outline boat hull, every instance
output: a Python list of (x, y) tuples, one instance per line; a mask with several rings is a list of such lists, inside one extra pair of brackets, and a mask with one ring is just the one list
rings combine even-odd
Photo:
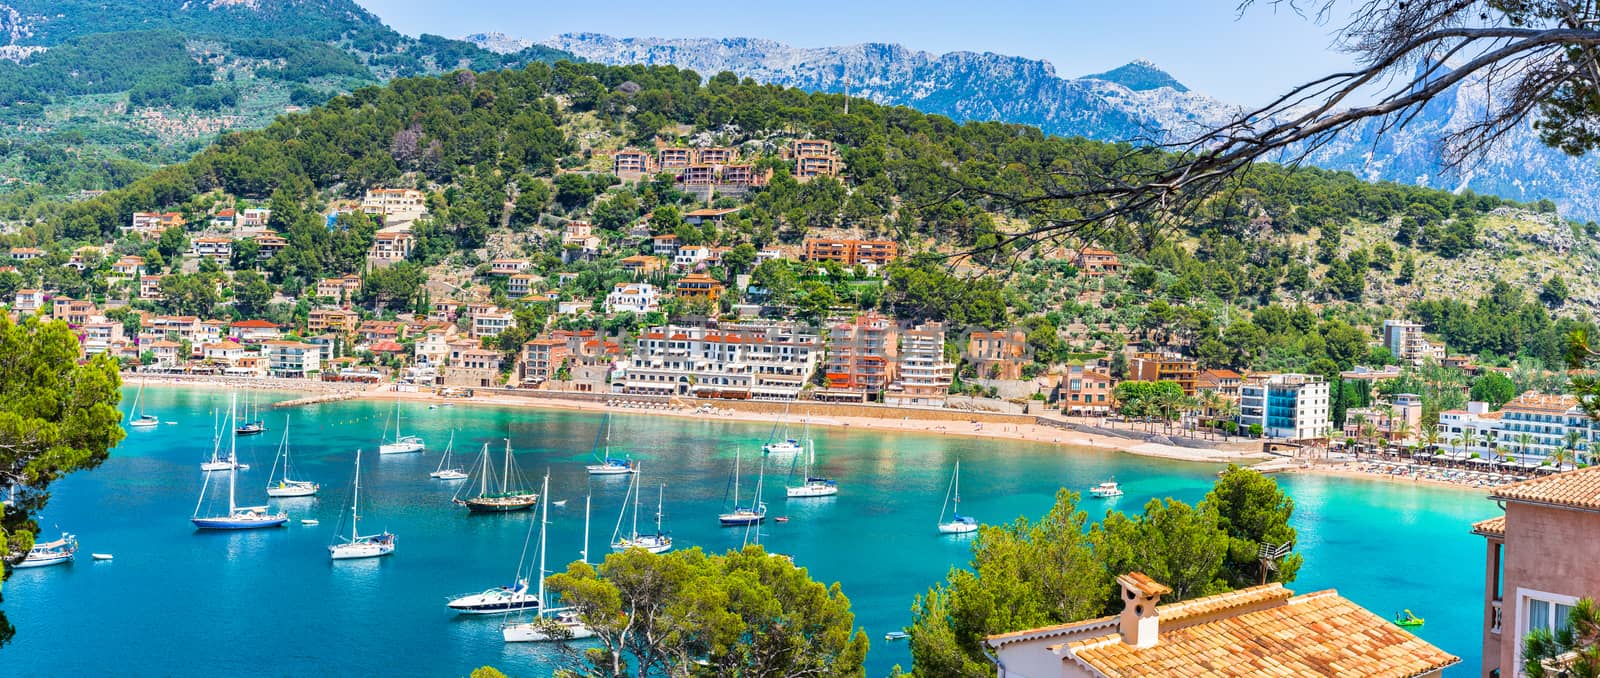
[(955, 522), (948, 523), (942, 523), (938, 525), (938, 531), (942, 534), (963, 534), (975, 532), (979, 529), (977, 523)]
[(589, 475), (623, 475), (633, 473), (632, 467), (624, 467), (605, 465), (591, 465), (586, 467)]
[(137, 418), (130, 421), (128, 425), (135, 428), (145, 428), (158, 426), (160, 422), (158, 418), (148, 415), (145, 417)]
[(724, 514), (719, 516), (719, 523), (724, 526), (745, 526), (763, 523), (765, 520), (765, 515)]
[(595, 634), (590, 628), (575, 620), (538, 623), (527, 623), (508, 625), (502, 629), (503, 640), (508, 643), (523, 642), (556, 642), (592, 638)]
[(266, 490), (266, 494), (270, 497), (281, 498), (288, 498), (312, 496), (318, 493), (319, 487), (314, 484), (307, 485), (299, 484), (287, 484), (275, 487), (271, 487)]
[(671, 549), (673, 545), (672, 540), (668, 537), (645, 536), (635, 540), (623, 539), (613, 542), (611, 547), (613, 551), (620, 552), (633, 548), (643, 549), (653, 554), (663, 553)]
[(236, 464), (235, 462), (221, 461), (216, 461), (212, 462), (203, 462), (200, 468), (204, 471), (226, 471), (235, 469), (242, 470), (248, 470), (249, 466), (244, 464)]
[(536, 596), (528, 594), (525, 590), (516, 592), (502, 590), (461, 596), (448, 602), (447, 606), (459, 614), (470, 615), (482, 615), (529, 610), (536, 610), (539, 606), (539, 601)]
[(379, 454), (394, 454), (417, 453), (423, 451), (424, 447), (423, 443), (404, 442), (400, 443), (393, 443), (380, 445), (379, 450)]
[(386, 534), (376, 537), (363, 537), (358, 541), (332, 545), (329, 548), (331, 560), (346, 560), (372, 558), (390, 555), (395, 551), (395, 536)]
[(537, 504), (538, 495), (524, 495), (515, 497), (491, 498), (482, 497), (455, 501), (465, 507), (471, 512), (476, 513), (498, 513), (522, 511), (530, 509)]
[(797, 487), (790, 487), (786, 488), (786, 496), (790, 498), (807, 498), (824, 497), (837, 495), (839, 491), (837, 485), (833, 484), (809, 484)]
[(244, 518), (226, 517), (192, 518), (192, 522), (198, 530), (243, 530), (279, 527), (287, 523), (288, 519), (286, 514), (259, 518)]
[(431, 478), (442, 480), (466, 480), (470, 475), (459, 470), (447, 470), (445, 471), (436, 471), (429, 474)]

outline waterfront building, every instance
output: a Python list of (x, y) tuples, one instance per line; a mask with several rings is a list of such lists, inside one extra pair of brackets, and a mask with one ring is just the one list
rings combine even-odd
[(515, 324), (515, 317), (511, 311), (494, 308), (490, 308), (470, 314), (471, 328), (470, 336), (475, 339), (497, 336)]
[(1592, 467), (1528, 480), (1494, 489), (1488, 497), (1504, 508), (1503, 514), (1474, 524), (1471, 531), (1486, 538), (1482, 634), (1482, 676), (1521, 676), (1523, 638), (1532, 630), (1564, 628), (1568, 612), (1580, 597), (1594, 597), (1600, 589), (1600, 532), (1600, 467)]
[(1112, 377), (1106, 372), (1088, 367), (1081, 363), (1075, 363), (1066, 367), (1062, 374), (1058, 391), (1058, 398), (1063, 412), (1069, 416), (1104, 416), (1110, 413), (1113, 399), (1112, 395), (1114, 383)]
[(314, 333), (332, 332), (342, 334), (347, 334), (354, 331), (359, 321), (359, 317), (356, 313), (343, 309), (314, 309), (309, 312), (307, 320), (307, 331)]
[(902, 332), (896, 380), (892, 382), (884, 398), (886, 404), (894, 406), (944, 407), (955, 372), (955, 365), (944, 358), (944, 328), (942, 323), (930, 322)]
[(500, 382), (501, 374), (502, 354), (498, 350), (480, 348), (475, 342), (452, 352), (443, 372), (443, 385), (451, 387), (485, 388), (497, 386)]
[(526, 341), (521, 348), (516, 370), (518, 386), (525, 388), (536, 388), (556, 379), (557, 372), (571, 355), (565, 340), (552, 338), (543, 338)]
[(1196, 381), (1198, 373), (1196, 361), (1170, 352), (1138, 352), (1129, 358), (1127, 364), (1127, 381), (1173, 381), (1178, 383), (1185, 395), (1194, 395), (1196, 391)]
[(623, 393), (646, 395), (684, 395), (706, 398), (796, 400), (822, 357), (821, 336), (810, 326), (793, 322), (712, 322), (704, 326), (668, 326), (652, 328), (638, 336), (632, 360), (614, 376), (613, 389)]
[(275, 340), (262, 343), (268, 362), (268, 372), (272, 377), (291, 378), (308, 378), (321, 372), (321, 352), (317, 346), (303, 342)]
[[(1528, 392), (1519, 395), (1497, 411), (1490, 411), (1487, 403), (1469, 402), (1466, 410), (1447, 410), (1440, 413), (1437, 429), (1441, 438), (1441, 446), (1453, 453), (1468, 457), (1475, 453), (1484, 458), (1512, 457), (1519, 463), (1538, 465), (1553, 451), (1571, 446), (1580, 458), (1588, 459), (1600, 435), (1600, 423), (1589, 417), (1572, 395)], [(1470, 436), (1472, 445), (1466, 444)]]
[(1329, 385), (1321, 376), (1300, 374), (1251, 375), (1241, 386), (1239, 423), (1243, 426), (1260, 425), (1265, 436), (1295, 440), (1310, 440), (1327, 438), (1331, 428), (1329, 404)]
[(1423, 404), (1420, 394), (1396, 394), (1387, 402), (1381, 402), (1371, 407), (1347, 409), (1343, 433), (1348, 437), (1361, 437), (1363, 424), (1372, 424), (1380, 437), (1391, 442), (1401, 442), (1414, 438), (1421, 430)]
[(1419, 323), (1394, 319), (1384, 320), (1382, 327), (1383, 344), (1398, 360), (1420, 365), (1429, 359), (1442, 360), (1445, 356), (1444, 346), (1432, 344), (1424, 337), (1423, 326)]
[(257, 343), (277, 339), (281, 335), (280, 327), (276, 324), (266, 320), (256, 319), (233, 321), (229, 326), (229, 337), (236, 341), (243, 343)]
[(1243, 376), (1233, 370), (1225, 369), (1209, 369), (1198, 373), (1195, 382), (1197, 391), (1208, 391), (1234, 401), (1238, 400), (1243, 382)]
[(1133, 572), (1116, 577), (1125, 609), (1116, 615), (990, 636), (983, 641), (1000, 678), (1085, 678), (1161, 676), (1297, 676), (1324, 675), (1435, 678), (1460, 660), (1329, 589), (1298, 595), (1277, 582), (1179, 602), (1160, 604), (1160, 599), (1173, 591), (1142, 573)]
[(966, 344), (965, 358), (973, 365), (976, 376), (982, 379), (1017, 380), (1022, 378), (1022, 368), (1030, 362), (1026, 333), (1019, 329), (994, 331), (974, 331), (969, 333)]
[(828, 350), (823, 369), (827, 387), (816, 394), (819, 400), (862, 402), (879, 399), (894, 378), (898, 352), (899, 331), (893, 319), (869, 310), (850, 319), (834, 322), (829, 328)]

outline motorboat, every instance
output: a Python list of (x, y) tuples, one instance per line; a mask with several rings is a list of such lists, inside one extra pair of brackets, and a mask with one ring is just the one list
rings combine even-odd
[(1103, 498), (1115, 498), (1123, 495), (1124, 493), (1120, 488), (1119, 484), (1113, 480), (1100, 483), (1089, 490), (1092, 497)]
[(41, 543), (35, 543), (22, 561), (13, 566), (16, 569), (44, 567), (67, 563), (73, 560), (78, 549), (78, 543), (74, 535), (64, 532), (57, 540)]
[(478, 615), (512, 612), (538, 608), (539, 602), (537, 596), (529, 592), (529, 582), (525, 577), (510, 585), (500, 586), (479, 593), (465, 594), (451, 597), (446, 605), (460, 614)]

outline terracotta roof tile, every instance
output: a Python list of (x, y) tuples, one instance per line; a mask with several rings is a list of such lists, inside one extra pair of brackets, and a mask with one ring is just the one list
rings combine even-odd
[(1491, 493), (1491, 499), (1555, 505), (1587, 509), (1600, 509), (1600, 465), (1587, 468), (1540, 477), (1500, 487)]
[(1458, 659), (1329, 590), (1295, 597), (1280, 605), (1162, 633), (1157, 645), (1141, 649), (1126, 644), (1115, 634), (1068, 644), (1068, 661), (1075, 659), (1112, 678), (1178, 675), (1200, 677), (1252, 676), (1332, 676), (1355, 675), (1386, 678), (1411, 678), (1458, 663)]
[(1484, 520), (1473, 524), (1472, 533), (1487, 536), (1504, 536), (1505, 532), (1505, 525), (1506, 517), (1504, 515)]

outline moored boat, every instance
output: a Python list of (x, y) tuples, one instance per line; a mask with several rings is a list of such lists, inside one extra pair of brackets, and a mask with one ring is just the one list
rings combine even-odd
[(452, 432), (443, 456), (436, 470), (428, 474), (432, 478), (442, 480), (465, 480), (470, 476), (462, 469), (451, 464), (452, 459), (454, 432)]
[(34, 544), (22, 561), (12, 567), (18, 569), (44, 567), (63, 564), (73, 560), (78, 549), (78, 543), (74, 535), (64, 532), (57, 540)]
[(1124, 494), (1117, 482), (1113, 480), (1100, 483), (1089, 490), (1091, 495), (1098, 498), (1113, 498), (1121, 496)]
[[(635, 468), (630, 459), (612, 457), (609, 448), (609, 413), (604, 415), (601, 429), (597, 433), (592, 452), (602, 463), (586, 465), (587, 472), (591, 475), (599, 475), (604, 476), (630, 474), (635, 472)], [(601, 444), (602, 438), (604, 442), (603, 455)]]
[[(228, 510), (225, 514), (204, 516), (199, 513), (204, 504), (212, 473), (207, 471), (195, 512), (190, 520), (198, 530), (235, 530), (256, 529), (281, 526), (288, 522), (288, 513), (281, 511), (274, 513), (266, 506), (251, 506), (241, 507), (236, 504), (236, 487), (237, 469), (226, 470), (228, 477)], [(229, 460), (237, 459), (234, 438), (230, 438)], [(229, 424), (235, 420), (236, 395), (229, 409)]]
[[(503, 641), (507, 643), (563, 641), (593, 637), (594, 633), (582, 620), (576, 610), (569, 608), (551, 607), (547, 598), (545, 586), (548, 524), (549, 525), (548, 478), (546, 474), (542, 493), (546, 497), (540, 520), (539, 556), (537, 560), (538, 602), (537, 612), (531, 620), (511, 622), (504, 623), (501, 628)], [(586, 498), (584, 539), (581, 553), (581, 562), (587, 563), (589, 539), (589, 515), (590, 501)]]
[(141, 380), (135, 400), (130, 410), (128, 426), (135, 428), (146, 428), (158, 426), (160, 422), (159, 417), (144, 412), (142, 399), (145, 383)]
[(732, 489), (732, 500), (733, 510), (718, 515), (719, 523), (723, 526), (728, 527), (757, 525), (765, 521), (768, 508), (761, 498), (764, 476), (764, 458), (753, 498), (748, 506), (741, 506), (739, 502), (739, 477), (740, 457), (736, 452), (736, 462), (730, 481)]
[[(613, 537), (611, 548), (615, 551), (624, 551), (631, 548), (641, 548), (651, 553), (662, 553), (672, 548), (672, 537), (663, 531), (662, 527), (664, 500), (664, 483), (658, 488), (658, 508), (656, 514), (656, 532), (652, 534), (640, 534), (638, 528), (638, 519), (640, 507), (640, 494), (638, 490), (638, 480), (642, 473), (635, 473), (632, 478)], [(632, 497), (633, 518), (631, 533), (625, 536), (621, 534), (622, 523), (628, 512), (628, 496)]]
[(361, 559), (391, 555), (396, 547), (396, 536), (388, 531), (372, 535), (360, 535), (359, 530), (359, 511), (360, 465), (361, 452), (358, 448), (355, 455), (355, 469), (350, 510), (351, 524), (351, 532), (348, 538), (339, 536), (337, 541), (329, 546), (331, 560)]
[[(478, 494), (462, 499), (460, 489), (452, 499), (453, 503), (467, 508), (473, 513), (499, 513), (526, 510), (536, 505), (540, 495), (522, 488), (522, 476), (516, 469), (508, 438), (505, 443), (504, 463), (499, 476), (498, 490), (494, 488), (492, 479), (495, 474), (486, 442), (480, 454), (480, 461), (472, 472), (478, 476)], [(461, 488), (469, 487), (471, 483)]]
[[(269, 479), (266, 492), (269, 497), (280, 498), (288, 498), (314, 496), (321, 488), (317, 483), (305, 480), (296, 480), (291, 477), (291, 455), (289, 445), (289, 418), (285, 416), (285, 428)], [(278, 475), (281, 460), (282, 475)]]
[(421, 437), (414, 435), (403, 435), (401, 431), (401, 415), (399, 405), (399, 400), (396, 400), (394, 413), (395, 437), (392, 441), (385, 441), (379, 445), (379, 455), (423, 452), (424, 442)]
[[(950, 488), (947, 494), (945, 505), (942, 509), (937, 529), (940, 534), (964, 534), (974, 532), (978, 529), (978, 523), (973, 517), (959, 515), (960, 492), (959, 487), (959, 475), (960, 463), (957, 459), (954, 469)], [(944, 516), (947, 511), (951, 513), (952, 519), (948, 521), (944, 521)]]

